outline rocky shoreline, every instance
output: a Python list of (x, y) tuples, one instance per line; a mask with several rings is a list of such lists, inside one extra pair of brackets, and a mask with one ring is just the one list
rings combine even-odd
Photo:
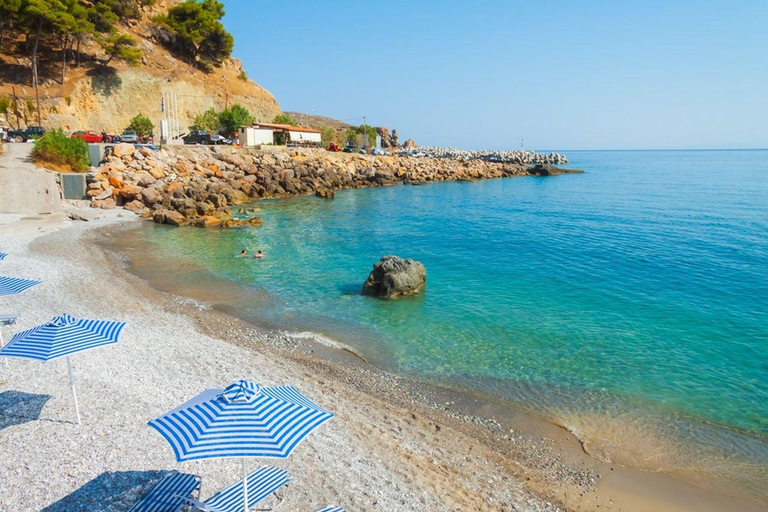
[(437, 181), (461, 181), (520, 176), (544, 176), (581, 171), (558, 168), (543, 164), (531, 166), (524, 163), (496, 162), (479, 159), (383, 156), (335, 153), (314, 149), (262, 149), (221, 146), (167, 146), (157, 150), (120, 143), (110, 149), (99, 166), (87, 174), (87, 195), (94, 208), (110, 209), (121, 206), (158, 223), (179, 226), (215, 227), (232, 228), (260, 225), (260, 217), (235, 218), (231, 206), (262, 198), (313, 194), (325, 198), (333, 198), (335, 190), (408, 184), (417, 185)]

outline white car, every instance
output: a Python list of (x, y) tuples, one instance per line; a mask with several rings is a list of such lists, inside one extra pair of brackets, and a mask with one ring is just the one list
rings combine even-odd
[(122, 142), (127, 143), (137, 143), (139, 142), (139, 138), (136, 132), (132, 130), (126, 130), (122, 133), (121, 138)]

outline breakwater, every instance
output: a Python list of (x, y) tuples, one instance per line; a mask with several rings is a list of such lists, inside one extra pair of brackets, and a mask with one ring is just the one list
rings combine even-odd
[(524, 163), (494, 162), (480, 159), (420, 158), (334, 153), (314, 149), (272, 150), (223, 146), (203, 147), (168, 146), (157, 150), (125, 144), (112, 147), (99, 167), (87, 175), (88, 188), (87, 193), (94, 207), (109, 209), (120, 205), (158, 223), (180, 226), (187, 225), (202, 227), (240, 227), (260, 224), (259, 217), (235, 219), (230, 207), (260, 198), (313, 194), (330, 199), (338, 189), (373, 187), (400, 184), (423, 184), (436, 181), (460, 181), (519, 176), (546, 176), (567, 172), (581, 172), (547, 166), (530, 166)]

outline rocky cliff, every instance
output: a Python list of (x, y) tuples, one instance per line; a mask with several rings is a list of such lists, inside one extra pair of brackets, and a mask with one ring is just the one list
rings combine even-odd
[[(179, 59), (157, 42), (150, 18), (161, 9), (167, 9), (173, 2), (165, 1), (144, 12), (141, 19), (119, 25), (119, 31), (136, 38), (143, 54), (142, 63), (134, 68), (115, 60), (107, 67), (97, 64), (106, 59), (103, 48), (93, 40), (84, 42), (82, 63), (79, 68), (72, 63), (68, 68), (65, 82), (61, 84), (61, 65), (56, 47), (41, 53), (40, 113), (45, 127), (62, 127), (65, 131), (90, 129), (114, 133), (122, 131), (132, 117), (139, 113), (146, 115), (157, 125), (162, 117), (161, 98), (163, 92), (177, 95), (182, 132), (186, 130), (194, 116), (212, 107), (222, 109), (227, 105), (238, 103), (245, 107), (261, 121), (271, 121), (280, 111), (277, 101), (270, 93), (246, 77), (238, 59), (227, 59), (221, 67), (205, 72)], [(34, 102), (35, 92), (31, 84), (30, 61), (29, 54), (21, 50), (23, 45), (20, 38), (16, 43), (7, 41), (0, 50), (0, 97), (11, 98), (15, 92), (20, 104), (25, 107), (28, 99)], [(22, 107), (20, 119), (10, 113), (5, 120), (0, 113), (0, 124), (18, 125), (37, 124), (37, 114)]]

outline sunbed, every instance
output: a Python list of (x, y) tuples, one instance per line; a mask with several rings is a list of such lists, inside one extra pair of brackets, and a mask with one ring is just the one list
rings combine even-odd
[[(291, 481), (286, 470), (271, 466), (265, 466), (250, 474), (247, 479), (248, 511), (252, 508), (274, 494), (278, 501), (277, 505), (283, 500), (276, 492)], [(220, 491), (203, 503), (189, 497), (184, 499), (185, 503), (189, 504), (202, 511), (209, 512), (242, 512), (244, 507), (243, 484), (242, 479)], [(272, 509), (258, 509), (260, 510), (274, 510)]]
[(200, 487), (201, 481), (198, 476), (174, 471), (165, 477), (146, 495), (129, 509), (129, 512), (177, 512), (185, 505), (184, 499), (190, 497)]

